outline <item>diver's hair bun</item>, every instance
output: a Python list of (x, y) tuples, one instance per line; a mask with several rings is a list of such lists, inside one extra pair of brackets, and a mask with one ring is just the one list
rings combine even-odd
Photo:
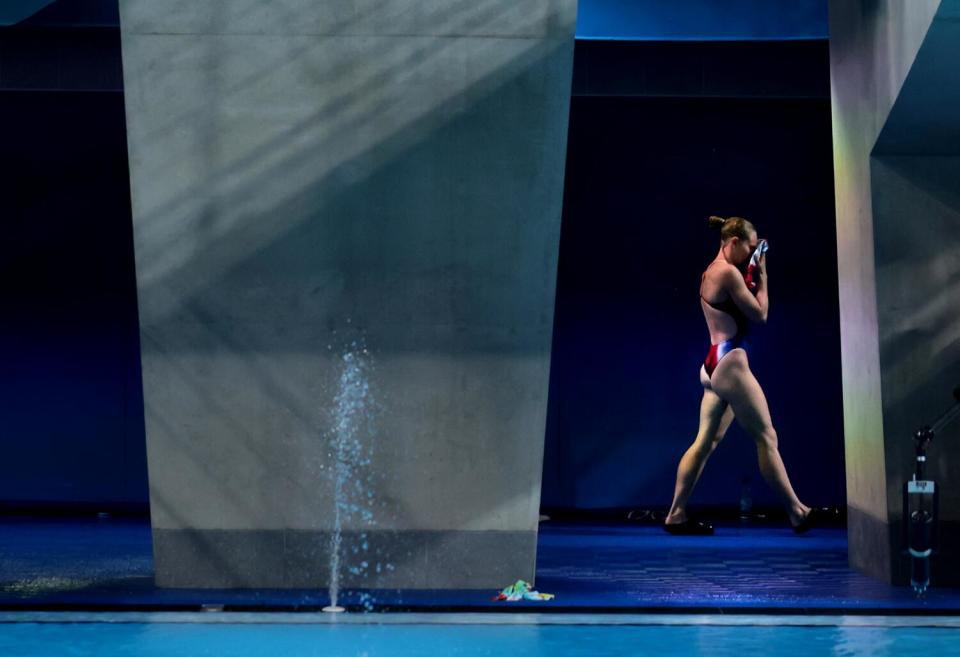
[(737, 237), (744, 240), (749, 239), (750, 232), (756, 232), (752, 223), (742, 217), (734, 216), (725, 219), (717, 216), (710, 216), (708, 219), (708, 224), (711, 228), (720, 230), (721, 239), (725, 241), (733, 237)]
[(710, 228), (719, 230), (722, 229), (727, 220), (722, 217), (716, 216), (710, 216), (708, 219), (708, 224)]

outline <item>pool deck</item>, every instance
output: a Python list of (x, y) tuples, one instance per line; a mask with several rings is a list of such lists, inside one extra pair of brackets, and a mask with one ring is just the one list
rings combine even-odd
[[(799, 538), (784, 526), (720, 525), (711, 537), (676, 537), (665, 534), (659, 527), (607, 522), (549, 522), (540, 524), (536, 589), (557, 595), (551, 602), (493, 602), (494, 590), (374, 590), (342, 592), (340, 602), (350, 609), (419, 612), (549, 612), (605, 614), (691, 614), (960, 615), (960, 589), (933, 588), (920, 600), (908, 588), (887, 586), (848, 568), (846, 534), (843, 529), (819, 529)], [(161, 589), (154, 585), (149, 521), (141, 518), (65, 518), (0, 516), (0, 609), (10, 611), (97, 610), (138, 611), (316, 611), (330, 602), (325, 590), (280, 590)]]

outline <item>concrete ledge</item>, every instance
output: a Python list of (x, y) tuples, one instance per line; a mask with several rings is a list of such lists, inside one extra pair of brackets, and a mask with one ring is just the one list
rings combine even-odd
[[(536, 553), (536, 531), (392, 531), (377, 530), (366, 532), (344, 532), (341, 550), (341, 588), (498, 588), (517, 579), (534, 580), (535, 562), (528, 556)], [(154, 529), (155, 578), (157, 586), (171, 588), (325, 588), (329, 585), (331, 532), (306, 530), (185, 530)]]

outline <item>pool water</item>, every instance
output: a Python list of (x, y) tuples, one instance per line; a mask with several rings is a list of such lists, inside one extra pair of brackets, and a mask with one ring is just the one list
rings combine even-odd
[(27, 614), (20, 612), (4, 615), (0, 622), (0, 654), (4, 657), (202, 657), (338, 657), (423, 657), (456, 656), (537, 657), (648, 655), (831, 655), (905, 656), (916, 655), (960, 656), (960, 619), (947, 618), (851, 617), (804, 617), (646, 616), (626, 617), (489, 614), (485, 616), (421, 615), (415, 618), (398, 615), (360, 614), (335, 618), (311, 614), (138, 614)]

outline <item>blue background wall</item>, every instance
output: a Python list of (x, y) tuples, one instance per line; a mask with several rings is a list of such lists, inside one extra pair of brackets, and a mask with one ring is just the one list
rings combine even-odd
[[(671, 500), (677, 462), (695, 435), (701, 394), (698, 371), (710, 342), (698, 298), (699, 275), (717, 252), (719, 237), (705, 226), (708, 215), (742, 215), (754, 221), (761, 235), (770, 239), (771, 314), (768, 325), (756, 328), (751, 339), (750, 362), (768, 397), (783, 456), (797, 492), (807, 503), (843, 505), (845, 501), (834, 214), (827, 42), (663, 43), (577, 42), (560, 254), (542, 504), (546, 509), (586, 509), (664, 506)], [(751, 479), (754, 504), (776, 507), (777, 501), (760, 479), (752, 441), (736, 425), (710, 461), (691, 503), (736, 507), (744, 478)]]
[(826, 39), (828, 35), (828, 10), (826, 0), (580, 0), (578, 7), (577, 39), (647, 40), (652, 41), (686, 40)]
[(0, 451), (0, 503), (7, 507), (32, 506), (146, 509), (146, 467), (124, 109), (116, 4), (86, 0), (54, 3), (15, 27), (0, 28), (0, 191), (4, 254), (0, 261)]

